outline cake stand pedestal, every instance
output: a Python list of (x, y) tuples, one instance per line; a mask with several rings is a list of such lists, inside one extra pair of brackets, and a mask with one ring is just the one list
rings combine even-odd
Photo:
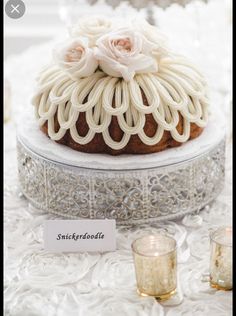
[(111, 157), (106, 155), (86, 154), (74, 151), (62, 145), (57, 144), (47, 138), (38, 128), (35, 122), (18, 129), (17, 145), (19, 178), (22, 192), (34, 207), (65, 217), (73, 219), (85, 218), (96, 219), (115, 219), (118, 224), (124, 225), (149, 223), (155, 221), (174, 220), (190, 213), (198, 212), (215, 199), (223, 187), (224, 182), (225, 158), (225, 136), (218, 124), (214, 121), (209, 124), (200, 137), (188, 142), (180, 147), (166, 150), (160, 153), (148, 155)]

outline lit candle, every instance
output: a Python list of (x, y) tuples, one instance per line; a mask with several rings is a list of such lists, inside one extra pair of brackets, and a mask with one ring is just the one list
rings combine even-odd
[(211, 286), (217, 289), (224, 290), (230, 290), (233, 288), (232, 279), (232, 227), (222, 227), (213, 232), (210, 236), (211, 242), (211, 247), (210, 270), (210, 282)]
[(134, 260), (138, 294), (144, 296), (153, 296), (160, 300), (168, 299), (175, 293), (177, 284), (177, 265), (176, 242), (173, 238), (159, 234), (151, 235), (145, 236), (136, 240), (132, 243), (132, 247)]

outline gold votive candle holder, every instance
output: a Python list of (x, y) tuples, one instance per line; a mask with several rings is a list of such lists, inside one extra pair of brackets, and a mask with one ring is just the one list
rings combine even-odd
[(176, 292), (177, 282), (177, 258), (176, 243), (175, 239), (165, 235), (159, 234), (149, 235), (137, 239), (132, 243), (132, 247), (135, 269), (137, 288), (137, 292), (142, 296), (152, 296), (159, 300), (165, 300), (171, 297)]
[(210, 286), (219, 290), (232, 290), (233, 286), (232, 277), (232, 227), (221, 227), (214, 231), (210, 235), (211, 248), (210, 263)]

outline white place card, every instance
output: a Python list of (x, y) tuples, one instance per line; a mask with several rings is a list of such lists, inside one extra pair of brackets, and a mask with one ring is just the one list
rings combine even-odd
[(116, 251), (116, 224), (115, 220), (110, 220), (106, 219), (104, 220), (49, 220), (45, 221), (44, 226), (44, 249), (48, 251), (55, 252), (97, 252)]

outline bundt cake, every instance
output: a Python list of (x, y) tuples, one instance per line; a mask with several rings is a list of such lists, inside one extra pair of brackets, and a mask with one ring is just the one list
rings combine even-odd
[(143, 21), (132, 21), (121, 28), (107, 19), (93, 18), (83, 19), (70, 29), (70, 38), (61, 45), (57, 45), (53, 52), (53, 62), (42, 70), (37, 80), (37, 90), (33, 99), (36, 114), (41, 130), (53, 140), (81, 152), (94, 153), (105, 153), (113, 155), (124, 154), (145, 154), (158, 152), (167, 148), (178, 146), (200, 135), (207, 123), (208, 117), (208, 102), (206, 81), (198, 70), (184, 57), (174, 54), (168, 47), (165, 39), (158, 29)]

